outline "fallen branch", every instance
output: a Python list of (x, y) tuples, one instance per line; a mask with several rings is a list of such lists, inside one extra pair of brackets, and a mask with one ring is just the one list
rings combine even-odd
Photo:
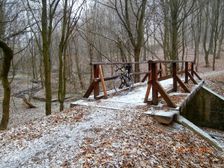
[(28, 101), (26, 97), (21, 98), (23, 99), (23, 101), (25, 104), (27, 108), (36, 108), (35, 104), (34, 106), (29, 100)]

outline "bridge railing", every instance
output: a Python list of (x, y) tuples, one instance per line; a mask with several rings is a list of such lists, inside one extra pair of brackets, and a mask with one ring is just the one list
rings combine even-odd
[[(201, 80), (200, 76), (195, 72), (194, 67), (194, 63), (191, 61), (148, 61), (148, 71), (150, 72), (148, 75), (148, 83), (146, 92), (144, 102), (149, 102), (150, 104), (157, 105), (158, 103), (158, 95), (160, 94), (161, 96), (166, 102), (170, 107), (176, 107), (175, 103), (173, 103), (168, 94), (168, 92), (176, 92), (178, 88), (177, 85), (179, 84), (180, 87), (186, 92), (190, 92), (189, 88), (184, 84), (189, 82), (189, 78), (194, 84), (197, 84), (197, 82), (194, 78), (195, 75), (199, 80)], [(167, 79), (172, 77), (173, 81), (172, 89), (168, 91), (165, 91), (165, 90), (159, 82), (159, 81)], [(171, 73), (171, 74), (163, 76), (163, 71), (162, 64), (165, 65), (169, 65)], [(150, 102), (148, 99), (150, 92), (151, 89), (152, 91), (152, 99)], [(180, 74), (184, 74), (184, 83), (178, 75)], [(179, 64), (184, 64), (184, 66), (183, 70), (179, 70)]]
[[(138, 72), (131, 72), (130, 74), (134, 76), (139, 75), (139, 76), (144, 75), (144, 76), (141, 81), (143, 82), (147, 79), (148, 73), (149, 73), (147, 69), (148, 63), (147, 61), (142, 61), (144, 62), (95, 62), (91, 63), (91, 64), (93, 71), (93, 78), (91, 83), (89, 87), (83, 97), (86, 98), (87, 98), (92, 94), (90, 93), (94, 92), (94, 98), (96, 99), (103, 98), (101, 97), (107, 98), (107, 90), (106, 81), (110, 81), (115, 79), (119, 76), (112, 73), (116, 72), (115, 71), (115, 68), (125, 65), (130, 64), (132, 65), (139, 64), (141, 70)], [(103, 95), (100, 95), (100, 84), (101, 82)], [(110, 74), (106, 73), (106, 71), (110, 71)]]
[[(144, 102), (149, 102), (154, 105), (158, 104), (158, 95), (160, 94), (161, 96), (166, 102), (170, 107), (177, 107), (172, 101), (168, 95), (167, 91), (160, 85), (159, 81), (171, 78), (173, 79), (173, 86), (171, 91), (176, 92), (178, 88), (177, 85), (179, 84), (182, 89), (186, 92), (191, 92), (184, 83), (188, 83), (189, 79), (195, 84), (197, 84), (196, 79), (195, 81), (194, 76), (201, 80), (200, 76), (195, 72), (194, 67), (194, 63), (190, 61), (162, 61), (158, 60), (154, 61), (150, 60), (149, 61), (139, 62), (97, 62), (91, 63), (93, 70), (93, 78), (91, 83), (84, 96), (84, 98), (88, 98), (93, 91), (95, 99), (103, 98), (107, 98), (108, 94), (107, 90), (106, 81), (110, 81), (115, 79), (119, 76), (113, 74), (114, 67), (121, 66), (127, 64), (131, 64), (133, 65), (138, 64), (143, 67), (140, 72), (131, 72), (131, 75), (144, 75), (140, 82), (145, 82), (147, 78), (148, 80), (147, 88), (146, 92)], [(111, 71), (110, 75), (106, 75), (103, 69), (107, 66), (111, 66)], [(148, 99), (150, 92), (152, 89), (152, 99), (150, 102)], [(179, 74), (184, 74), (184, 82), (180, 79)], [(102, 86), (101, 89), (104, 95), (100, 95), (100, 82)], [(171, 73), (165, 73), (168, 66)], [(185, 65), (181, 69), (179, 64)]]

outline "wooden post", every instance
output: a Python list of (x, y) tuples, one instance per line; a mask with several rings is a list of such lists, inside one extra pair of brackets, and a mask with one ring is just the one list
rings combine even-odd
[(152, 63), (148, 62), (148, 72), (147, 77), (148, 75), (148, 81), (146, 93), (144, 101), (145, 103), (148, 102), (148, 99), (150, 92), (152, 79), (151, 78), (152, 74), (151, 76), (151, 64)]
[(104, 94), (104, 98), (107, 98), (107, 92), (104, 78), (102, 67), (103, 66), (99, 65), (99, 74), (102, 86)]
[[(94, 80), (98, 79), (99, 77), (99, 65), (94, 65), (93, 68), (94, 68), (93, 73), (94, 71)], [(95, 97), (96, 99), (99, 94), (99, 83), (97, 80), (97, 82), (94, 86), (94, 99)]]
[(191, 73), (188, 72), (188, 75), (190, 79), (191, 79), (194, 84), (197, 84), (197, 82), (193, 77), (191, 74)]
[[(184, 89), (184, 91), (189, 93), (190, 91), (187, 87), (181, 80), (178, 76), (176, 76), (177, 82), (178, 82), (180, 87)], [(188, 71), (188, 73), (189, 73), (189, 72)]]
[(176, 92), (177, 90), (177, 80), (176, 75), (177, 77), (177, 71), (176, 62), (173, 62), (172, 64), (172, 68), (173, 82), (173, 91)]
[(172, 101), (168, 95), (158, 81), (156, 81), (156, 86), (157, 84), (158, 91), (162, 97), (166, 102), (169, 107), (177, 108), (176, 107), (176, 106)]
[(162, 76), (162, 63), (160, 63), (159, 66), (160, 73), (159, 74), (160, 79)]
[(188, 62), (185, 62), (185, 83), (188, 83)]
[(191, 74), (193, 78), (194, 76), (194, 64), (195, 63), (191, 62)]
[(157, 85), (156, 83), (158, 78), (157, 77), (157, 65), (156, 63), (152, 61), (151, 63), (152, 73), (152, 78), (151, 76), (152, 80), (152, 104), (157, 105), (158, 103), (158, 92)]
[(197, 74), (198, 73), (194, 71), (195, 76), (200, 80), (202, 80), (202, 78)]
[(96, 84), (97, 83), (93, 80), (86, 92), (83, 97), (86, 98), (88, 98), (93, 90), (94, 90), (94, 88)]

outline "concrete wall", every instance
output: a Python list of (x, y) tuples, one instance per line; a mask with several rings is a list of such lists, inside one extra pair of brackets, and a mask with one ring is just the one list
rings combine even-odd
[(222, 97), (215, 93), (209, 89), (203, 86), (187, 104), (185, 108), (180, 113), (196, 125), (203, 127), (207, 127), (212, 128), (224, 130), (224, 97)]

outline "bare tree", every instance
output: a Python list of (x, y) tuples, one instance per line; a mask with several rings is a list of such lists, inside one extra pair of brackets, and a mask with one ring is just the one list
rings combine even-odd
[(215, 70), (215, 63), (217, 51), (217, 45), (219, 32), (218, 28), (219, 30), (219, 22), (220, 18), (219, 20), (220, 14), (220, 4), (221, 6), (220, 0), (218, 0), (214, 2), (214, 11), (213, 18), (214, 16), (214, 21), (212, 26), (214, 30), (214, 37), (213, 41), (214, 45), (213, 50), (214, 48), (213, 54), (213, 58), (212, 69)]
[(3, 112), (2, 119), (0, 125), (0, 129), (6, 129), (8, 124), (9, 118), (9, 114), (10, 100), (10, 96), (11, 92), (10, 85), (8, 78), (8, 74), (10, 69), (11, 62), (13, 58), (13, 53), (12, 49), (5, 43), (6, 42), (0, 41), (0, 47), (3, 51), (4, 55), (2, 64), (3, 64), (1, 72), (1, 78), (4, 91), (3, 106)]
[(74, 7), (76, 5), (75, 0), (70, 1), (71, 5), (69, 5), (69, 1), (67, 0), (65, 0), (64, 3), (63, 8), (63, 12), (61, 30), (61, 36), (59, 44), (59, 49), (58, 53), (59, 61), (59, 73), (58, 98), (60, 105), (60, 110), (61, 112), (64, 108), (64, 102), (66, 91), (66, 52), (69, 39), (75, 31), (76, 30), (76, 26), (80, 16), (82, 10), (82, 6), (85, 1), (83, 1), (79, 7), (75, 10)]
[(202, 1), (197, 1), (195, 5), (195, 8), (199, 9), (196, 11), (198, 12), (193, 13), (192, 16), (191, 29), (192, 27), (192, 33), (194, 44), (194, 62), (196, 65), (196, 70), (198, 69), (199, 59), (199, 49), (201, 40), (202, 30), (202, 17), (203, 13), (202, 12), (202, 8), (200, 6), (202, 5)]
[[(45, 0), (41, 0), (41, 3), (38, 1), (31, 2), (27, 0), (27, 5), (26, 3), (28, 13), (35, 22), (35, 26), (37, 27), (38, 32), (40, 32), (41, 36), (41, 41), (39, 41), (38, 36), (38, 35), (34, 33), (39, 49), (43, 58), (44, 74), (45, 97), (46, 98), (45, 107), (45, 111), (46, 115), (50, 115), (51, 113), (51, 102), (52, 96), (51, 75), (51, 62), (52, 64), (51, 57), (51, 52), (52, 34), (55, 28), (53, 24), (54, 24), (55, 14), (60, 0), (55, 0), (49, 1)], [(34, 6), (38, 6), (41, 7), (41, 18), (36, 10), (38, 9), (34, 9)]]
[[(145, 14), (147, 6), (147, 0), (135, 1), (123, 0), (125, 1), (119, 0), (113, 0), (112, 2), (111, 0), (109, 5), (104, 5), (114, 10), (115, 10), (117, 15), (120, 20), (120, 22), (126, 31), (133, 49), (134, 57), (134, 61), (139, 63), (141, 54), (141, 50), (144, 45), (144, 35), (145, 29), (144, 25), (145, 21)], [(135, 64), (135, 72), (139, 72), (140, 70), (139, 64)], [(140, 81), (140, 77), (141, 76), (137, 75), (135, 77), (135, 82)]]

